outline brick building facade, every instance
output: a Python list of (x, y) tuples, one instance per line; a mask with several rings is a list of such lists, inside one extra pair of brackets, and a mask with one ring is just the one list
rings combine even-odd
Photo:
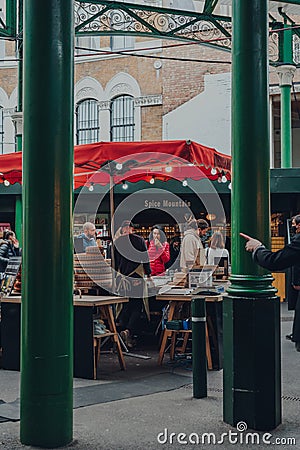
[[(75, 42), (74, 119), (75, 129), (74, 133), (75, 143), (81, 143), (93, 140), (121, 140), (123, 136), (116, 138), (112, 130), (112, 113), (114, 99), (124, 99), (131, 109), (130, 123), (122, 124), (132, 128), (128, 136), (134, 140), (191, 139), (230, 154), (231, 114), (230, 99), (231, 93), (230, 66), (231, 56), (229, 52), (220, 51), (193, 43), (136, 37), (100, 37), (76, 38)], [(0, 153), (15, 151), (15, 131), (11, 116), (17, 105), (17, 86), (18, 80), (16, 56), (14, 43), (1, 40), (0, 52), (3, 56), (0, 63)], [(280, 93), (276, 68), (270, 67), (271, 140), (272, 144), (271, 155), (272, 165), (280, 166)], [(300, 125), (298, 101), (300, 86), (300, 76), (297, 70), (294, 77), (295, 94), (292, 105), (293, 114), (294, 164), (300, 165), (300, 154), (298, 150), (300, 139)], [(169, 0), (144, 0), (144, 4), (201, 11), (204, 2), (188, 0), (183, 1)], [(218, 14), (231, 14), (230, 2), (223, 1), (214, 12)], [(90, 136), (83, 128), (87, 125), (89, 113), (93, 115), (94, 122), (97, 122), (94, 132)], [(118, 128), (118, 118), (125, 106), (119, 103), (115, 109), (115, 120)], [(128, 56), (118, 54), (121, 50), (128, 52)], [(85, 103), (89, 105), (85, 108), (79, 109)]]

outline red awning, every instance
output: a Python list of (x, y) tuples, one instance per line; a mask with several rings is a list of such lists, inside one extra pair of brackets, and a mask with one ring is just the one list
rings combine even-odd
[[(205, 177), (214, 180), (222, 176), (229, 180), (231, 179), (231, 157), (218, 152), (214, 149), (189, 141), (155, 141), (151, 142), (104, 142), (75, 146), (74, 153), (74, 189), (92, 183), (106, 185), (109, 181), (109, 174), (114, 175), (114, 184), (126, 180), (133, 182), (144, 180), (149, 181), (152, 177), (165, 181), (172, 178), (179, 180), (190, 178), (197, 180)], [(8, 181), (12, 184), (22, 182), (22, 152), (0, 155), (0, 182)], [(41, 165), (44, 157), (41, 153)], [(216, 170), (211, 173), (212, 167)]]

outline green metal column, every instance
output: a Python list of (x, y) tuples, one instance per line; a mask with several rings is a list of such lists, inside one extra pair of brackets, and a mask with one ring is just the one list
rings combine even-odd
[[(23, 88), (23, 42), (20, 38), (17, 42), (17, 46), (18, 66), (18, 103), (17, 112), (22, 112), (23, 108), (23, 92), (22, 94)], [(18, 32), (19, 38), (23, 30), (23, 0), (18, 0)], [(17, 151), (22, 151), (22, 120), (21, 122), (21, 126), (17, 127), (16, 137), (17, 141)]]
[(14, 230), (18, 240), (19, 240), (20, 247), (22, 247), (22, 241), (23, 243), (22, 234), (22, 216), (23, 212), (22, 203), (22, 197), (19, 195), (16, 196), (15, 207), (15, 230)]
[(73, 331), (72, 202), (73, 148), (73, 0), (25, 0), (24, 7), (24, 96), (23, 100), (24, 120), (23, 153), (24, 233), (22, 296), (21, 371), (21, 422), (20, 426), (21, 442), (27, 445), (54, 448), (68, 444), (72, 439), (72, 417)]
[(292, 168), (292, 131), (291, 108), (291, 89), (294, 73), (296, 68), (293, 64), (293, 36), (291, 27), (284, 23), (283, 26), (284, 30), (279, 32), (279, 60), (283, 64), (277, 68), (279, 78), (279, 82), (281, 94), (281, 168)]
[[(17, 113), (22, 113), (22, 105), (23, 73), (23, 41), (20, 39), (17, 43), (17, 55), (19, 60), (18, 63), (18, 102)], [(18, 239), (21, 247), (22, 247), (23, 238), (22, 233), (22, 218), (23, 214), (22, 201), (22, 196), (16, 196), (15, 211), (15, 232)], [(22, 151), (22, 116), (19, 119), (15, 118), (16, 129), (17, 151)], [(20, 37), (23, 30), (23, 0), (18, 0), (18, 34)], [(21, 121), (21, 123), (18, 123), (18, 120)]]
[(280, 84), (281, 96), (281, 168), (292, 168), (292, 140), (291, 117), (291, 85), (285, 84)]
[(232, 269), (231, 284), (228, 297), (224, 299), (224, 420), (234, 426), (240, 421), (246, 422), (249, 428), (257, 430), (269, 430), (274, 428), (281, 422), (280, 385), (280, 371), (279, 300), (275, 295), (276, 290), (272, 286), (272, 276), (255, 264), (250, 254), (245, 251), (245, 242), (239, 235), (239, 231), (257, 237), (268, 246), (270, 242), (269, 167), (269, 137), (267, 31), (267, 0), (233, 0), (232, 91), (232, 150), (233, 162), (232, 207)]

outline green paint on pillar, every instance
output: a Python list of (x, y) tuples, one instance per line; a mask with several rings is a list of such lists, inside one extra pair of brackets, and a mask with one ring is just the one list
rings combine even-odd
[(73, 300), (72, 203), (73, 165), (73, 10), (74, 4), (72, 0), (24, 0), (24, 97), (23, 101), (24, 121), (23, 152), (24, 245), (23, 258), (21, 356), (21, 412), (20, 435), (23, 444), (41, 447), (55, 448), (66, 445), (72, 440), (73, 420), (72, 396), (73, 370)]
[(283, 85), (280, 87), (281, 93), (281, 168), (292, 168), (292, 137), (291, 106), (291, 85)]
[[(245, 1), (233, 0), (232, 87), (232, 164), (233, 171), (232, 194), (232, 268), (231, 285), (228, 290), (229, 296), (224, 299), (224, 420), (234, 426), (240, 421), (246, 421), (249, 428), (260, 430), (269, 430), (275, 428), (281, 421), (280, 392), (280, 358), (278, 300), (275, 296), (276, 291), (272, 286), (272, 276), (253, 262), (251, 255), (245, 251), (245, 241), (238, 234), (242, 232), (256, 237), (269, 246), (270, 240), (269, 167), (269, 129), (268, 66), (267, 50), (268, 28), (267, 0), (257, 0)], [(268, 337), (262, 342), (261, 335)]]
[(23, 215), (22, 206), (22, 197), (19, 195), (16, 196), (15, 211), (15, 233), (19, 242), (21, 248), (22, 246), (23, 239), (22, 232), (23, 232), (22, 227), (22, 213)]

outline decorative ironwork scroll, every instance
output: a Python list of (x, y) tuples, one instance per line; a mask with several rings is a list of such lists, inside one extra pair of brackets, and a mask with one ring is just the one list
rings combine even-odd
[(6, 0), (6, 4), (4, 12), (1, 11), (0, 20), (0, 36), (7, 37), (16, 37), (16, 30), (17, 10), (16, 6), (17, 6), (16, 0)]
[(279, 37), (278, 32), (271, 31), (269, 35), (269, 60), (271, 64), (274, 63), (278, 62), (279, 58)]
[(132, 34), (153, 37), (176, 39), (197, 42), (204, 44), (209, 44), (223, 49), (230, 50), (231, 40), (231, 19), (224, 16), (218, 16), (193, 12), (126, 3), (100, 0), (92, 0), (89, 2), (75, 1), (75, 30), (77, 36), (92, 34), (102, 35), (119, 34)]

